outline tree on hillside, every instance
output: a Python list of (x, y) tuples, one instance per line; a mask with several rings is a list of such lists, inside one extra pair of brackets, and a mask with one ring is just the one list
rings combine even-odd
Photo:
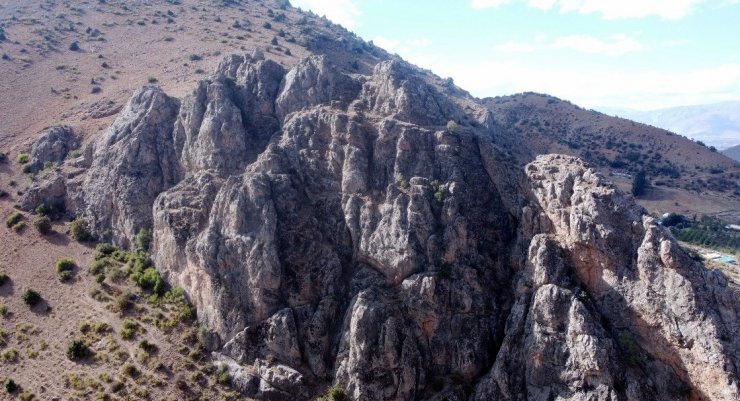
[(633, 196), (637, 197), (644, 194), (648, 186), (648, 182), (644, 171), (640, 171), (634, 176), (631, 191)]

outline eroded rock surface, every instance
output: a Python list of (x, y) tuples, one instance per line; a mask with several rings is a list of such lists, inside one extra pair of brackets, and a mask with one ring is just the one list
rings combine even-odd
[(693, 261), (644, 211), (579, 160), (561, 155), (542, 156), (524, 167), (527, 148), (517, 149), (486, 109), (467, 98), (442, 92), (414, 67), (399, 60), (382, 61), (367, 75), (345, 72), (323, 56), (310, 56), (289, 70), (256, 54), (229, 57), (181, 103), (153, 87), (138, 91), (106, 134), (96, 144), (92, 164), (79, 193), (82, 213), (96, 232), (126, 246), (141, 227), (153, 228), (152, 258), (169, 283), (182, 287), (198, 308), (198, 318), (213, 332), (209, 346), (231, 372), (236, 386), (248, 396), (264, 399), (313, 399), (330, 383), (339, 383), (351, 400), (613, 400), (738, 399), (738, 299), (722, 276)]

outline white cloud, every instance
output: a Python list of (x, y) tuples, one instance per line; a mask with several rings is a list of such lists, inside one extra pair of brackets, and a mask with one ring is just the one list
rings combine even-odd
[(316, 14), (325, 16), (332, 21), (341, 25), (348, 29), (353, 29), (357, 24), (357, 20), (362, 14), (356, 4), (351, 0), (290, 0), (292, 6), (310, 10)]
[(552, 49), (555, 50), (571, 50), (584, 53), (595, 54), (610, 56), (617, 56), (632, 52), (641, 51), (646, 47), (636, 39), (623, 34), (617, 34), (605, 40), (595, 37), (583, 35), (573, 35), (556, 38), (548, 42), (544, 36), (540, 35), (536, 36), (533, 43), (517, 41), (511, 41), (502, 43), (495, 46), (495, 50), (506, 53), (529, 53), (538, 50)]
[(494, 46), (497, 51), (508, 53), (527, 53), (531, 52), (535, 50), (535, 46), (531, 44), (524, 42), (514, 41), (510, 41)]
[[(557, 10), (562, 13), (575, 12), (583, 14), (600, 14), (603, 19), (643, 18), (649, 16), (655, 16), (669, 20), (675, 20), (683, 18), (693, 12), (697, 6), (711, 0), (517, 0), (521, 2), (526, 3), (529, 7), (542, 10)], [(470, 6), (476, 9), (493, 8), (507, 4), (510, 0), (473, 0)], [(737, 2), (737, 0), (713, 0), (716, 6), (723, 6)]]
[(572, 101), (578, 105), (591, 108), (600, 106), (619, 107), (646, 110), (690, 104), (703, 104), (737, 99), (740, 95), (740, 63), (684, 71), (666, 70), (630, 70), (616, 66), (611, 69), (575, 68), (571, 65), (554, 67), (544, 64), (491, 60), (476, 62), (472, 60), (460, 60), (454, 63), (443, 57), (417, 57), (416, 62), (422, 62), (422, 66), (430, 68), (439, 76), (451, 76), (459, 86), (480, 97), (512, 94), (527, 91), (546, 93)]
[(430, 46), (433, 42), (427, 38), (422, 38), (403, 40), (397, 40), (381, 36), (377, 36), (371, 41), (376, 45), (390, 52), (408, 54), (413, 52), (418, 49)]
[(594, 37), (582, 35), (572, 35), (555, 39), (549, 47), (553, 49), (569, 49), (586, 53), (599, 54), (611, 56), (616, 56), (631, 52), (643, 50), (644, 46), (635, 39), (624, 35), (614, 35), (609, 42)]

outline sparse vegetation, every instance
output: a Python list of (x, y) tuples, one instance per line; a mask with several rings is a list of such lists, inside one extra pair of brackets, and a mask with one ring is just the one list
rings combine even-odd
[(6, 272), (2, 271), (0, 271), (0, 286), (4, 285), (6, 283), (10, 281), (9, 277)]
[(80, 47), (77, 41), (70, 43), (69, 50), (72, 51), (80, 51)]

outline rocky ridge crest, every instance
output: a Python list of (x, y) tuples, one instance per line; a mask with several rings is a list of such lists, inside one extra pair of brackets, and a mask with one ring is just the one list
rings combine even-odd
[(176, 100), (154, 86), (137, 91), (111, 127), (93, 146), (88, 168), (79, 186), (67, 186), (67, 201), (99, 237), (129, 246), (139, 228), (153, 229), (152, 255), (157, 267), (170, 283), (182, 287), (198, 308), (198, 317), (212, 332), (210, 346), (242, 392), (259, 399), (312, 399), (330, 382), (340, 383), (352, 400), (470, 399), (539, 400), (655, 400), (698, 399), (729, 400), (738, 399), (738, 297), (725, 278), (688, 257), (670, 236), (627, 197), (576, 158), (558, 155), (541, 156), (522, 168), (527, 149), (514, 149), (506, 131), (482, 105), (465, 104), (422, 79), (415, 67), (398, 60), (380, 61), (369, 76), (338, 70), (326, 56), (311, 56), (288, 70), (256, 53), (229, 57), (185, 99)]

